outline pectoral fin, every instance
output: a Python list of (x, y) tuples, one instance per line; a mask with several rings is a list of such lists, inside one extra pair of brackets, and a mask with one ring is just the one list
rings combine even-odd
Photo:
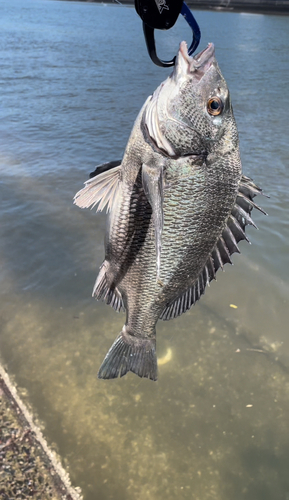
[(96, 173), (91, 179), (85, 182), (85, 187), (75, 194), (74, 203), (81, 208), (86, 208), (91, 207), (91, 209), (98, 205), (97, 211), (101, 211), (107, 204), (107, 211), (111, 210), (114, 201), (118, 195), (118, 189), (121, 165), (111, 168), (111, 163), (99, 167), (108, 167), (100, 173)]
[(155, 243), (156, 253), (157, 275), (157, 281), (160, 281), (161, 249), (161, 242), (163, 226), (163, 168), (158, 168), (150, 167), (144, 164), (142, 166), (142, 179), (144, 191), (152, 209), (154, 225), (155, 227)]

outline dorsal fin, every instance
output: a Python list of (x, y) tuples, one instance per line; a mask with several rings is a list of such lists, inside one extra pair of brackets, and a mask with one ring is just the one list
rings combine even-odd
[(245, 229), (246, 225), (250, 224), (256, 227), (250, 216), (253, 206), (265, 214), (267, 214), (251, 200), (258, 194), (263, 194), (261, 189), (253, 183), (251, 179), (242, 175), (239, 185), (235, 204), (229, 217), (225, 228), (208, 258), (206, 264), (193, 284), (183, 293), (171, 302), (167, 304), (162, 313), (159, 319), (168, 320), (177, 317), (189, 309), (204, 293), (206, 287), (215, 276), (218, 269), (223, 267), (225, 263), (232, 263), (230, 257), (235, 252), (241, 253), (238, 247), (238, 242), (242, 240), (249, 241), (245, 233)]
[[(85, 182), (85, 187), (75, 194), (74, 203), (81, 208), (87, 208), (91, 207), (92, 210), (98, 204), (97, 211), (102, 211), (107, 204), (107, 212), (111, 210), (114, 200), (117, 195), (119, 182), (121, 165), (114, 167), (110, 166), (116, 162), (112, 162), (99, 166), (98, 168), (102, 169), (102, 173), (99, 174), (96, 172), (92, 178)], [(107, 168), (103, 171), (104, 166)]]

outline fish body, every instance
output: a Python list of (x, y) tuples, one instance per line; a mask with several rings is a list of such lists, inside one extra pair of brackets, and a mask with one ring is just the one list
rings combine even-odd
[(238, 251), (238, 241), (246, 238), (244, 230), (247, 224), (253, 224), (250, 214), (254, 205), (253, 198), (260, 190), (249, 178), (242, 176), (238, 134), (227, 85), (216, 61), (212, 43), (195, 58), (189, 57), (186, 44), (182, 41), (173, 73), (146, 101), (135, 122), (121, 163), (112, 162), (103, 166), (75, 197), (75, 203), (82, 208), (97, 205), (99, 210), (108, 205), (109, 221), (105, 244), (105, 258), (94, 286), (93, 295), (99, 299), (103, 299), (117, 310), (126, 310), (125, 325), (103, 361), (98, 374), (99, 378), (115, 378), (131, 371), (142, 377), (157, 380), (156, 339), (156, 324), (159, 319), (171, 319), (188, 310), (200, 297), (218, 269), (228, 262), (232, 253)]

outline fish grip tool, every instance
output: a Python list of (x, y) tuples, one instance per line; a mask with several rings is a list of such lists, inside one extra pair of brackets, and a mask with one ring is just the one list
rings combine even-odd
[(181, 0), (135, 0), (135, 7), (138, 14), (141, 18), (143, 22), (143, 29), (148, 52), (151, 59), (156, 65), (163, 67), (174, 66), (176, 57), (168, 61), (163, 61), (157, 56), (155, 44), (154, 29), (167, 30), (173, 27), (178, 18), (179, 14), (181, 13), (191, 28), (193, 35), (193, 39), (188, 50), (189, 55), (192, 55), (199, 45), (201, 34), (198, 24), (186, 3)]

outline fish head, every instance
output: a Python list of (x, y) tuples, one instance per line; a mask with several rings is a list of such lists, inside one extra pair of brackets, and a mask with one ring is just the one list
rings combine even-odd
[(187, 155), (202, 155), (207, 154), (217, 149), (227, 150), (234, 147), (238, 144), (238, 136), (231, 103), (229, 89), (216, 60), (214, 46), (211, 42), (207, 48), (194, 57), (189, 56), (186, 42), (181, 42), (173, 73), (156, 90), (147, 105), (145, 113), (145, 124), (150, 137), (158, 149), (170, 157), (177, 157)]

